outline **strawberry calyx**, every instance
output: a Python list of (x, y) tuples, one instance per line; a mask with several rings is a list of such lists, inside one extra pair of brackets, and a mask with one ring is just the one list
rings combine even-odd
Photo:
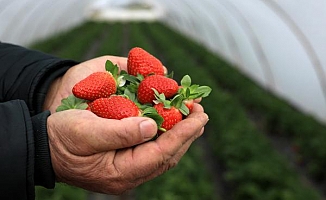
[(88, 107), (88, 101), (83, 99), (78, 98), (73, 95), (69, 95), (67, 98), (63, 98), (61, 101), (61, 105), (57, 107), (56, 112), (58, 112), (71, 109), (75, 109), (86, 110)]
[(185, 100), (196, 99), (206, 97), (211, 93), (212, 89), (208, 86), (201, 86), (196, 84), (192, 84), (192, 81), (190, 76), (189, 75), (185, 75), (181, 80), (181, 86), (178, 91), (178, 94), (182, 95), (184, 99)]
[(153, 89), (155, 96), (156, 100), (154, 100), (154, 103), (157, 104), (162, 103), (166, 109), (170, 109), (173, 107), (177, 109), (185, 116), (186, 116), (189, 114), (189, 110), (187, 106), (185, 104), (183, 100), (184, 100), (183, 96), (179, 94), (175, 95), (171, 100), (166, 99), (164, 93), (158, 93), (158, 91), (154, 89)]
[(105, 64), (105, 70), (111, 73), (113, 77), (117, 80), (120, 73), (119, 72), (119, 68), (117, 64), (113, 64), (112, 61), (108, 60), (107, 60)]
[(148, 117), (154, 120), (156, 123), (159, 131), (161, 131), (165, 132), (166, 131), (163, 127), (162, 129), (162, 124), (164, 120), (162, 116), (158, 114), (157, 110), (151, 106), (148, 106), (144, 108), (143, 107), (142, 114), (141, 116), (146, 117)]
[(124, 84), (119, 84), (119, 86), (117, 92), (117, 93), (122, 94), (124, 93), (125, 89), (127, 89), (132, 92), (135, 93), (137, 92), (140, 82), (145, 78), (141, 75), (134, 76), (127, 73), (126, 71), (122, 70), (120, 73), (119, 78), (117, 78), (121, 80), (121, 82), (119, 82)]
[(124, 92), (123, 96), (133, 101), (141, 111), (141, 116), (146, 117), (152, 118), (156, 123), (158, 128), (158, 130), (164, 131), (164, 130), (161, 126), (163, 122), (163, 117), (158, 114), (157, 110), (153, 108), (150, 104), (141, 104), (138, 100), (136, 96), (136, 92), (135, 91), (131, 91), (129, 87), (124, 88)]

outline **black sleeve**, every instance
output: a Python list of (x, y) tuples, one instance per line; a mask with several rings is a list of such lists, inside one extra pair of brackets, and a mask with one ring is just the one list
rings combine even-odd
[(36, 114), (42, 111), (43, 103), (48, 87), (55, 78), (65, 73), (70, 66), (77, 64), (75, 61), (60, 59), (51, 55), (45, 54), (40, 52), (27, 49), (20, 46), (12, 45), (13, 44), (0, 43), (0, 102), (3, 102), (15, 99), (20, 99), (25, 101), (32, 115)]
[(65, 60), (36, 51), (34, 51), (15, 45), (0, 43), (0, 163), (0, 199), (23, 199), (34, 200), (34, 185), (40, 185), (49, 188), (53, 188), (55, 183), (55, 176), (52, 168), (48, 142), (46, 126), (47, 118), (51, 113), (48, 111), (41, 111), (48, 88), (53, 80), (59, 76), (63, 75), (70, 67), (77, 64), (75, 61)]
[(34, 199), (34, 179), (33, 175), (34, 169), (34, 141), (32, 124), (28, 109), (25, 103), (20, 100), (15, 100), (4, 103), (0, 103), (0, 163), (0, 195), (1, 199)]

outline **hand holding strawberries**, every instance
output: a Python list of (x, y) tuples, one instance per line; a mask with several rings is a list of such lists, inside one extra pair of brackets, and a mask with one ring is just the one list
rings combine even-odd
[(120, 120), (116, 120), (100, 118), (88, 111), (80, 110), (70, 110), (52, 114), (48, 119), (48, 129), (52, 163), (56, 175), (57, 181), (66, 183), (92, 191), (110, 194), (119, 194), (127, 190), (135, 187), (158, 176), (176, 165), (188, 149), (192, 142), (202, 134), (208, 118), (199, 104), (195, 103), (193, 111), (188, 117), (163, 134), (155, 140), (148, 141), (156, 134), (156, 123), (149, 118), (133, 117)]
[[(116, 194), (132, 188), (161, 174), (170, 168), (176, 165), (193, 141), (201, 135), (208, 120), (208, 116), (204, 113), (203, 108), (196, 99), (207, 96), (211, 90), (207, 92), (207, 88), (196, 85), (192, 85), (190, 77), (186, 76), (182, 79), (180, 86), (173, 84), (167, 86), (150, 81), (147, 86), (141, 86), (142, 81), (153, 79), (155, 72), (151, 72), (141, 61), (137, 60), (137, 52), (133, 57), (132, 62), (126, 58), (110, 56), (106, 56), (87, 61), (71, 68), (65, 75), (54, 82), (48, 94), (44, 107), (53, 113), (48, 119), (48, 128), (49, 142), (53, 167), (59, 181), (97, 192)], [(119, 66), (121, 70), (127, 71), (131, 68), (136, 69), (133, 73), (142, 74), (141, 70), (145, 70), (147, 74), (136, 76), (127, 73), (112, 74), (117, 87), (115, 94), (106, 94), (90, 98), (88, 94), (84, 98), (85, 90), (72, 89), (96, 72), (102, 72), (108, 73), (103, 66), (108, 60)], [(74, 104), (71, 108), (82, 108), (87, 110), (73, 109), (55, 113), (62, 99), (69, 97), (63, 101), (71, 102), (71, 96)], [(161, 110), (172, 110), (171, 108), (181, 115), (181, 119), (165, 118)], [(147, 94), (140, 94), (139, 87), (150, 89), (150, 102), (141, 103), (138, 96), (148, 99)], [(118, 98), (123, 98), (123, 105), (132, 104), (133, 109), (123, 108), (116, 109), (111, 105), (119, 105)], [(151, 140), (158, 130), (158, 125), (162, 125), (160, 130), (168, 130), (155, 140)], [(110, 114), (123, 110), (122, 114), (133, 115), (113, 118)], [(99, 92), (108, 87), (104, 85), (96, 88)], [(164, 128), (163, 121), (174, 121)], [(158, 124), (152, 119), (159, 119), (163, 120)], [(79, 98), (70, 95), (73, 91)], [(161, 62), (155, 62), (162, 67)], [(155, 73), (162, 73), (161, 69)], [(159, 83), (166, 82), (160, 79)], [(168, 78), (163, 75), (155, 74), (163, 77)], [(167, 93), (164, 88), (169, 88)]]

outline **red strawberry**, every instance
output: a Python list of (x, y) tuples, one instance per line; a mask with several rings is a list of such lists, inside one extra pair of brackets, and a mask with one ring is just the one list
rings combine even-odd
[(164, 70), (163, 65), (160, 60), (155, 57), (143, 49), (139, 47), (134, 47), (129, 51), (127, 63), (127, 67), (128, 73), (134, 76), (137, 76), (137, 74), (141, 74), (145, 77), (149, 75), (150, 74), (164, 75)]
[(170, 78), (160, 75), (152, 75), (147, 77), (143, 80), (139, 84), (137, 93), (138, 101), (143, 104), (148, 103), (153, 103), (153, 100), (156, 100), (155, 95), (153, 89), (157, 89), (158, 93), (163, 93), (167, 99), (171, 98), (172, 97), (177, 93), (179, 88), (178, 83), (174, 80)]
[(89, 104), (91, 111), (97, 115), (98, 116), (103, 118), (114, 119), (119, 119), (136, 116), (140, 116), (140, 111), (136, 104), (132, 101), (130, 99), (126, 98), (124, 96), (114, 95), (110, 96), (112, 97), (106, 98), (101, 98), (97, 99), (91, 103)]
[(183, 116), (181, 112), (176, 107), (172, 106), (168, 108), (165, 108), (163, 103), (158, 103), (160, 104), (155, 104), (154, 107), (157, 111), (159, 115), (161, 115), (164, 121), (163, 122), (161, 126), (163, 128), (166, 130), (170, 130), (175, 124), (181, 121)]
[(109, 72), (95, 72), (90, 75), (76, 84), (73, 88), (72, 91), (75, 96), (79, 98), (92, 101), (99, 98), (103, 98), (108, 97), (113, 94), (116, 93), (117, 87), (117, 85), (115, 79), (111, 73)]

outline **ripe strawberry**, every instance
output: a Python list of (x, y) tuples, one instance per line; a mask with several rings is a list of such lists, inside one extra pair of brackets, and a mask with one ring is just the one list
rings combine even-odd
[(89, 104), (90, 110), (98, 116), (103, 118), (114, 119), (119, 119), (136, 116), (140, 116), (140, 111), (136, 104), (132, 101), (129, 99), (122, 96), (117, 95), (113, 95), (108, 98), (100, 98), (95, 100)]
[(157, 111), (159, 115), (161, 115), (164, 121), (163, 122), (161, 126), (161, 127), (165, 129), (166, 131), (171, 129), (175, 124), (181, 121), (183, 116), (181, 112), (176, 107), (172, 106), (168, 108), (167, 109), (164, 105), (164, 103), (158, 103), (153, 106)]
[(111, 73), (107, 72), (95, 72), (90, 75), (76, 84), (73, 88), (72, 91), (75, 96), (79, 98), (91, 101), (95, 100), (95, 99), (108, 97), (116, 92), (117, 88), (117, 85), (115, 79)]
[(164, 75), (164, 70), (163, 65), (160, 60), (155, 57), (143, 49), (139, 47), (134, 47), (129, 51), (127, 63), (127, 69), (128, 73), (134, 76), (136, 76), (139, 74), (143, 75), (145, 77), (149, 75), (150, 74)]
[(177, 93), (179, 88), (178, 83), (174, 80), (170, 78), (160, 75), (152, 75), (145, 78), (145, 79), (141, 81), (138, 87), (137, 94), (138, 101), (143, 104), (148, 103), (153, 103), (153, 100), (155, 100), (155, 95), (153, 89), (157, 90), (159, 94), (160, 93), (163, 93), (167, 99), (172, 97)]

